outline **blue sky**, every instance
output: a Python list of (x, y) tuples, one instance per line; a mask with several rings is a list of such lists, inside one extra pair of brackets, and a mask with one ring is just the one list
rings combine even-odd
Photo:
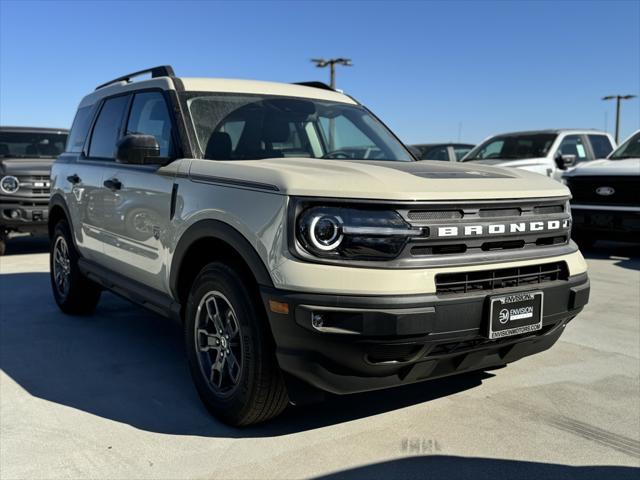
[[(640, 1), (548, 2), (299, 2), (49, 1), (41, 2), (0, 0), (0, 124), (69, 127), (80, 98), (100, 83), (128, 72), (159, 64), (172, 64), (178, 75), (247, 78), (288, 82), (319, 79), (328, 82), (328, 71), (315, 68), (308, 60), (313, 57), (345, 56), (353, 59), (354, 67), (338, 69), (337, 85), (370, 107), (406, 142), (458, 140), (476, 142), (493, 133), (531, 128), (584, 127), (614, 130), (615, 104), (599, 100), (604, 94), (640, 94)], [(623, 104), (621, 136), (640, 128), (640, 100), (634, 99)]]

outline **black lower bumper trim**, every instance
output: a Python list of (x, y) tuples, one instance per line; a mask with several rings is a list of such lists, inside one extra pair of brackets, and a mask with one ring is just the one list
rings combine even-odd
[(46, 232), (46, 228), (48, 219), (48, 203), (37, 204), (37, 203), (26, 205), (22, 203), (10, 203), (0, 202), (0, 225), (3, 229), (27, 232)]
[[(435, 295), (385, 296), (349, 296), (296, 293), (264, 288), (262, 294), (276, 344), (278, 360), (283, 371), (299, 380), (325, 391), (341, 394), (378, 389), (504, 364), (547, 349), (557, 341), (567, 323), (581, 311), (589, 297), (589, 281), (586, 273), (569, 279), (541, 285), (454, 296), (439, 297)], [(544, 292), (543, 327), (540, 331), (496, 340), (486, 338), (488, 316), (487, 307), (489, 295), (517, 292), (540, 289)], [(274, 313), (269, 310), (269, 300), (288, 304), (289, 314)]]

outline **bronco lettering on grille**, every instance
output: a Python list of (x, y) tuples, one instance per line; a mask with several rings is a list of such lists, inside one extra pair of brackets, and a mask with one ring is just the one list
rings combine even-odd
[(539, 232), (552, 231), (566, 229), (570, 228), (570, 218), (552, 220), (508, 223), (497, 223), (478, 225), (450, 226), (438, 226), (436, 230), (436, 237), (458, 237), (504, 235), (514, 234), (528, 232)]

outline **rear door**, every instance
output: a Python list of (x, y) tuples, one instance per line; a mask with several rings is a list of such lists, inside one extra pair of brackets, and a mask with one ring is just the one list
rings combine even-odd
[[(161, 275), (165, 262), (165, 250), (168, 246), (172, 190), (175, 176), (172, 166), (160, 167), (156, 165), (136, 165), (115, 163), (103, 180), (105, 195), (113, 199), (110, 219), (105, 224), (106, 235), (105, 252), (109, 259), (109, 269), (158, 290), (164, 290), (165, 275)], [(161, 156), (168, 162), (176, 157), (175, 127), (165, 96), (160, 90), (135, 92), (127, 113), (122, 134), (140, 134), (153, 135), (159, 143)]]
[(115, 143), (120, 134), (123, 119), (129, 100), (129, 94), (105, 99), (98, 107), (98, 113), (92, 127), (90, 135), (76, 164), (67, 177), (72, 184), (72, 197), (74, 225), (78, 245), (83, 255), (102, 264), (106, 262), (104, 254), (105, 234), (105, 226), (110, 222), (114, 221), (112, 217), (113, 198), (109, 195), (105, 195), (105, 190), (103, 186), (103, 178), (105, 171), (112, 167), (115, 161)]

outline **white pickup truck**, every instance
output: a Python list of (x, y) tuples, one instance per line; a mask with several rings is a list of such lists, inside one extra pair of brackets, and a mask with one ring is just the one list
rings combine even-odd
[(478, 145), (462, 159), (463, 163), (470, 161), (504, 167), (516, 167), (538, 173), (560, 180), (564, 172), (581, 162), (602, 158), (606, 158), (615, 147), (615, 142), (611, 136), (604, 132), (593, 130), (580, 130), (557, 129), (508, 133), (490, 137)]

